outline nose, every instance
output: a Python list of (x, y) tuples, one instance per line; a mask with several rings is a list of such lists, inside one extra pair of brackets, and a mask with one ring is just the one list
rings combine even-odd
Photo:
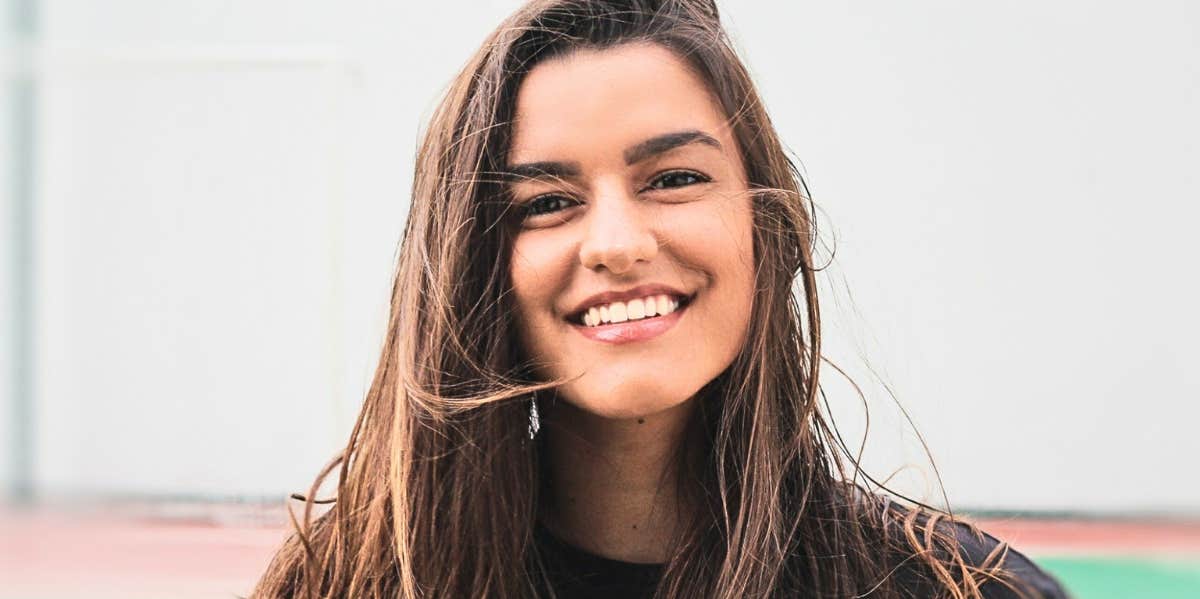
[(638, 261), (648, 262), (657, 255), (658, 241), (654, 234), (647, 212), (638, 199), (625, 192), (610, 192), (593, 198), (592, 205), (587, 216), (585, 236), (580, 245), (580, 261), (583, 266), (591, 270), (607, 269), (613, 274), (624, 274), (633, 268)]

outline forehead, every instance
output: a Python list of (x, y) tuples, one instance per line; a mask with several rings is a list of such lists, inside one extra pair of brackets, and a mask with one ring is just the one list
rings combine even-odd
[(513, 141), (508, 158), (510, 163), (552, 158), (548, 155), (578, 154), (609, 150), (617, 152), (633, 143), (668, 131), (699, 130), (710, 133), (724, 144), (728, 141), (728, 126), (715, 98), (698, 75), (673, 52), (655, 44), (632, 43), (599, 50), (580, 50), (540, 63), (529, 72), (518, 91)]

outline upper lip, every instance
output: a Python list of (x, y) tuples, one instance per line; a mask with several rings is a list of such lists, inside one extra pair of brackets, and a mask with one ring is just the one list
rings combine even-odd
[(594, 306), (615, 302), (623, 302), (634, 299), (641, 299), (649, 296), (664, 295), (679, 298), (685, 298), (689, 295), (671, 286), (660, 284), (644, 284), (626, 290), (601, 292), (590, 296), (581, 302), (568, 314), (568, 318), (578, 315)]

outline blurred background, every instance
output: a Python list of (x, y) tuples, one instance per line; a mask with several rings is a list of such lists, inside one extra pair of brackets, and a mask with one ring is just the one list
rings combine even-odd
[[(281, 0), (0, 0), (0, 202), (0, 597), (230, 597), (247, 592), (286, 532), (285, 496), (303, 491), (345, 440), (376, 363), (420, 132), (446, 86), (489, 31), (519, 4), (516, 0), (415, 2)], [(827, 353), (864, 391), (865, 401), (829, 367), (824, 382), (839, 426), (869, 473), (911, 496), (968, 513), (1060, 577), (1078, 597), (1200, 597), (1200, 345), (1197, 223), (1200, 204), (1200, 5), (1192, 1), (955, 3), (935, 1), (834, 3), (740, 0), (719, 2), (727, 25), (758, 83), (782, 137), (804, 168), (833, 257), (822, 278)]]

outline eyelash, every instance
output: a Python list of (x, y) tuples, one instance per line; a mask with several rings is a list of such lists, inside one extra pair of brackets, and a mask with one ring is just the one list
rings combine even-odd
[[(653, 179), (650, 186), (645, 190), (663, 191), (711, 181), (708, 177), (695, 171), (683, 170), (673, 170), (661, 174)], [(542, 211), (537, 210), (537, 204), (543, 200), (556, 200), (562, 209), (570, 206), (563, 206), (562, 202), (571, 202), (575, 201), (558, 193), (547, 193), (534, 198), (521, 205), (521, 214), (523, 218), (547, 214), (554, 212), (554, 208)], [(668, 187), (657, 187), (658, 183), (673, 176), (689, 176), (695, 179), (694, 182)]]

